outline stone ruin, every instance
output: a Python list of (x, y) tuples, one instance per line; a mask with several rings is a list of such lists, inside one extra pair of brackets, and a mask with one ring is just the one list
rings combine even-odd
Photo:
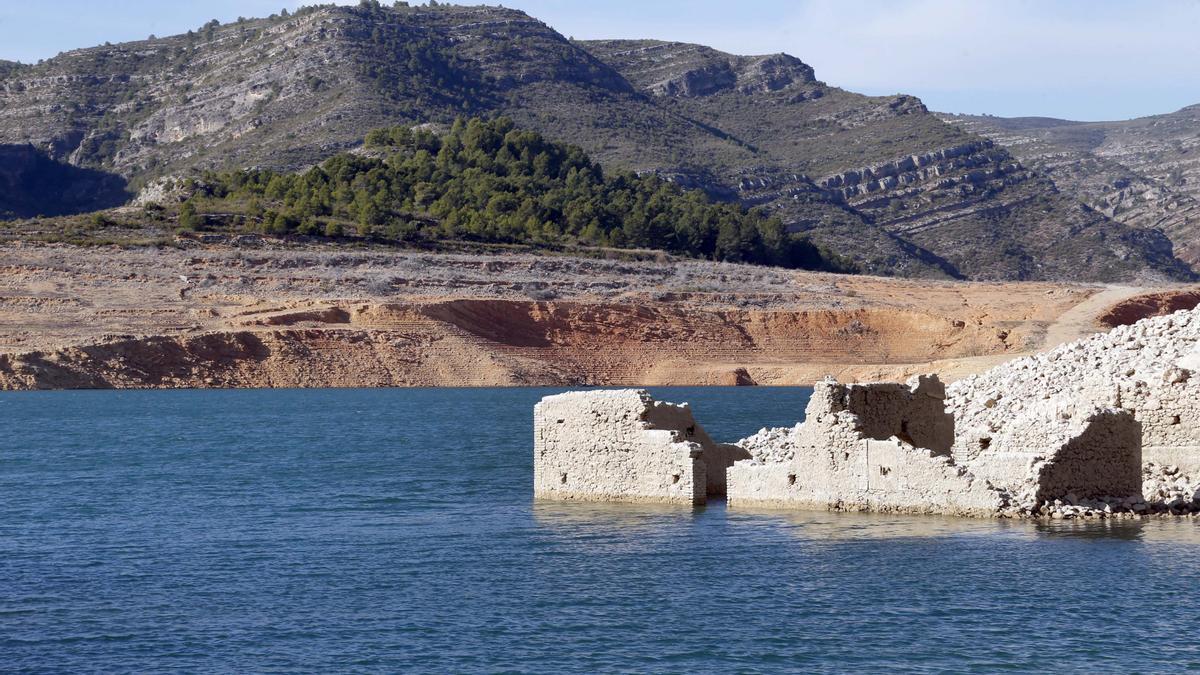
[[(830, 380), (817, 383), (805, 412), (805, 421), (792, 429), (763, 431), (739, 443), (751, 452), (751, 459), (737, 463), (728, 471), (728, 499), (730, 506), (781, 506), (808, 509), (989, 515), (1002, 505), (1003, 495), (953, 462), (948, 452), (953, 441), (952, 421), (944, 412), (944, 388), (936, 378), (920, 378), (909, 387), (895, 384), (865, 385), (843, 385)], [(918, 445), (913, 434), (926, 441)]]
[[(841, 385), (831, 380), (818, 383), (806, 409), (806, 420), (792, 429), (767, 430), (731, 445), (714, 442), (694, 419), (689, 406), (658, 402), (642, 390), (575, 392), (546, 397), (535, 408), (534, 494), (542, 499), (704, 504), (708, 496), (728, 496), (729, 505), (984, 516), (1001, 515), (1013, 509), (1064, 497), (1091, 498), (1138, 493), (1142, 483), (1138, 424), (1127, 411), (1097, 409), (1086, 415), (1066, 416), (1037, 408), (1024, 416), (1006, 433), (962, 462), (954, 457), (954, 419), (945, 409), (946, 387), (934, 376), (915, 378), (908, 384)], [(1032, 452), (1028, 441), (1036, 433), (1039, 451)]]
[(767, 429), (731, 445), (714, 442), (695, 421), (688, 406), (655, 402), (646, 392), (637, 390), (578, 392), (547, 397), (535, 408), (535, 494), (538, 498), (702, 504), (709, 495), (725, 495), (731, 507), (747, 506), (987, 516), (1076, 516), (1156, 512), (1184, 513), (1200, 510), (1200, 484), (1186, 475), (1200, 469), (1200, 309), (1146, 320), (1002, 366), (946, 387), (934, 376), (917, 377), (906, 384), (842, 384), (829, 380), (817, 383), (802, 422), (793, 428)]
[[(1014, 424), (1014, 429), (1037, 430), (1036, 445), (1025, 445), (1028, 435), (1018, 432), (978, 450), (970, 460), (954, 454), (954, 418), (945, 411), (946, 388), (935, 376), (913, 378), (908, 386), (893, 384), (842, 385), (830, 380), (817, 383), (803, 422), (785, 433), (768, 429), (738, 443), (752, 452), (752, 460), (737, 463), (729, 470), (729, 505), (792, 506), (797, 508), (984, 516), (1001, 515), (1021, 507), (1071, 495), (1082, 498), (1132, 494), (1140, 490), (1140, 457), (1136, 424), (1126, 412), (1098, 409), (1085, 416), (1062, 418), (1043, 410), (1033, 411)], [(1089, 443), (1090, 452), (1077, 452), (1082, 443)]]
[(735, 460), (749, 457), (749, 453), (734, 445), (715, 443), (693, 417), (689, 406), (654, 401), (648, 392), (637, 390), (571, 392), (543, 398), (534, 409), (534, 485), (536, 497), (559, 500), (650, 502), (703, 505), (708, 495), (726, 494), (726, 470)]

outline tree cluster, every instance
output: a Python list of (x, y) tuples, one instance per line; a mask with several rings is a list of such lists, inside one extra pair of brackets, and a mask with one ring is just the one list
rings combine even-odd
[(593, 246), (658, 249), (693, 257), (811, 269), (843, 269), (845, 262), (786, 230), (780, 219), (730, 203), (715, 202), (700, 190), (685, 190), (656, 176), (622, 171), (607, 173), (578, 147), (551, 142), (535, 132), (518, 129), (507, 118), (488, 119), (458, 119), (445, 135), (402, 127), (375, 130), (365, 138), (364, 153), (337, 155), (303, 173), (287, 174), (262, 169), (206, 174), (200, 182), (211, 200), (248, 205), (247, 211), (262, 230), (270, 233), (339, 236), (352, 226), (359, 236), (405, 242), (454, 240), (558, 246)]

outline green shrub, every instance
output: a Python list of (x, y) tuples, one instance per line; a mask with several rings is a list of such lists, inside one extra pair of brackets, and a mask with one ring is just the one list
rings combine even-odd
[(180, 206), (177, 220), (179, 228), (190, 231), (195, 230), (203, 223), (203, 218), (198, 215), (196, 207), (193, 201), (189, 199)]

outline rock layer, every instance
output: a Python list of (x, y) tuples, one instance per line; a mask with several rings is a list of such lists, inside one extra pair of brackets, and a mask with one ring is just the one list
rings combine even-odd
[(1001, 118), (988, 116), (944, 115), (944, 119), (963, 128), (988, 137), (1007, 146), (1020, 161), (1096, 211), (1127, 225), (1160, 229), (1171, 238), (1176, 254), (1191, 265), (1200, 262), (1200, 163), (1196, 152), (1200, 130), (1200, 106), (1193, 105), (1172, 113), (1124, 121), (1104, 122), (1079, 122), (1047, 118)]

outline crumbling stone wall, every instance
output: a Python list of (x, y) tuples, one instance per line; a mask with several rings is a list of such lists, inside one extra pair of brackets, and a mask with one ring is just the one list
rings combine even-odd
[(637, 390), (572, 392), (543, 398), (534, 409), (534, 492), (536, 498), (564, 500), (646, 502), (704, 504), (707, 494), (725, 494), (725, 468), (735, 460), (749, 455), (741, 448), (715, 443), (694, 419), (689, 406), (655, 402), (646, 391)]
[(1143, 460), (1148, 463), (1176, 466), (1188, 474), (1200, 474), (1200, 346), (1192, 359), (1185, 358), (1163, 371), (1159, 382), (1139, 380), (1120, 386), (1118, 392), (1120, 407), (1133, 411), (1142, 428)]
[(1172, 465), (1162, 475), (1200, 472), (1200, 309), (1142, 321), (1035, 356), (1019, 359), (946, 388), (934, 377), (917, 378), (906, 384), (842, 385), (832, 381), (818, 382), (801, 425), (764, 431), (737, 443), (746, 458), (707, 437), (686, 407), (654, 403), (645, 392), (587, 392), (546, 398), (536, 411), (535, 489), (540, 497), (702, 503), (705, 494), (728, 494), (730, 504), (973, 515), (1042, 515), (1090, 501), (1135, 509), (1142, 500), (1142, 466)]
[(946, 388), (936, 375), (923, 375), (913, 379), (908, 384), (888, 383), (834, 385), (822, 390), (822, 396), (829, 400), (823, 403), (831, 411), (847, 411), (857, 416), (861, 432), (868, 438), (882, 440), (896, 437), (914, 446), (930, 449), (938, 454), (949, 455), (954, 439), (954, 418), (945, 410)]
[[(741, 442), (755, 457), (735, 463), (728, 471), (728, 495), (730, 507), (762, 506), (828, 510), (950, 514), (978, 516), (992, 516), (1004, 505), (1004, 496), (942, 454), (894, 438), (879, 440), (864, 435), (859, 417), (839, 407), (845, 387), (832, 382), (819, 383), (806, 411), (806, 421), (787, 432), (785, 439), (770, 429)], [(782, 446), (782, 450), (765, 451), (767, 446)]]
[[(924, 438), (940, 439), (944, 449), (921, 448), (900, 437), (878, 438), (911, 412), (903, 392), (938, 391), (936, 379), (917, 378), (906, 386), (842, 385), (832, 381), (818, 382), (806, 412), (805, 422), (791, 429), (765, 430), (738, 443), (750, 452), (753, 460), (738, 462), (728, 471), (730, 506), (752, 505), (985, 516), (998, 515), (1071, 495), (1074, 499), (1138, 494), (1141, 482), (1140, 428), (1128, 411), (1089, 409), (1081, 413), (1045, 406), (1032, 406), (1004, 429), (975, 440), (969, 462), (950, 455), (946, 426)], [(937, 426), (945, 423), (941, 399), (934, 396), (917, 402), (919, 415), (910, 417)], [(869, 407), (872, 419), (869, 425), (852, 410), (856, 401)], [(855, 396), (856, 391), (883, 396)]]
[(1130, 412), (1122, 410), (1070, 404), (1062, 406), (1039, 402), (1016, 417), (997, 433), (972, 444), (976, 451), (971, 458), (959, 460), (968, 470), (1009, 494), (1012, 505), (1029, 507), (1070, 496), (1072, 500), (1136, 495), (1141, 493), (1141, 427)]

